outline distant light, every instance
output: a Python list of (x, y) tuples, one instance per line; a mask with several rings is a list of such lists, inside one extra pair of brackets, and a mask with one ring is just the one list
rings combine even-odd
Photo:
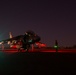
[(57, 44), (56, 46), (55, 44), (54, 48), (58, 48)]
[(27, 41), (30, 42), (32, 42), (32, 40)]

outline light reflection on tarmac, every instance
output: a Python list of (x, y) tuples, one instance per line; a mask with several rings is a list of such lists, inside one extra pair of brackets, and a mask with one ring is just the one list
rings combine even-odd
[[(37, 49), (31, 50), (31, 49), (27, 51), (29, 52), (56, 52), (56, 50), (54, 49)], [(59, 49), (58, 52), (61, 53), (76, 53), (76, 49)], [(0, 50), (0, 52), (7, 52), (11, 53), (20, 52), (26, 52), (26, 50), (23, 50), (19, 51), (16, 49), (3, 49), (5, 50)]]

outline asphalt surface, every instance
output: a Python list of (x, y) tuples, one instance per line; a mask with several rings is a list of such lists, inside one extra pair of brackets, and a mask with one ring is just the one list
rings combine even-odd
[(0, 51), (0, 75), (49, 75), (47, 74), (52, 75), (76, 75), (76, 53), (74, 52), (56, 52), (58, 53), (54, 52), (21, 52), (13, 51), (9, 52), (11, 51), (8, 52), (4, 51)]

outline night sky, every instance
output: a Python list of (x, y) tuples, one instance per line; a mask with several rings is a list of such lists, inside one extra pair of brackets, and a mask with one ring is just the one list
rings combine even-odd
[(48, 44), (46, 45), (49, 46), (53, 46), (56, 39), (57, 41), (58, 39), (59, 46), (71, 46), (76, 45), (76, 2), (72, 0), (65, 1), (59, 0), (61, 1), (55, 0), (39, 0), (41, 1), (37, 0), (14, 0), (16, 1), (10, 0), (3, 0), (1, 1), (0, 2), (0, 40), (5, 39), (9, 37), (9, 32), (11, 31), (13, 35), (14, 36), (21, 35), (19, 34), (24, 34), (27, 30), (31, 30), (38, 34), (41, 38), (41, 42)]

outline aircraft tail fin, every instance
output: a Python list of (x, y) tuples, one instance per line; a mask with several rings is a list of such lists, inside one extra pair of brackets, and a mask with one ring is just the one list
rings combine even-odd
[[(9, 32), (9, 38), (13, 38), (12, 34), (13, 33)], [(8, 44), (12, 44), (11, 43), (11, 41), (8, 41)], [(10, 46), (11, 46), (12, 45), (10, 45)]]
[(9, 37), (12, 38), (13, 38), (13, 36), (11, 32), (9, 32)]

